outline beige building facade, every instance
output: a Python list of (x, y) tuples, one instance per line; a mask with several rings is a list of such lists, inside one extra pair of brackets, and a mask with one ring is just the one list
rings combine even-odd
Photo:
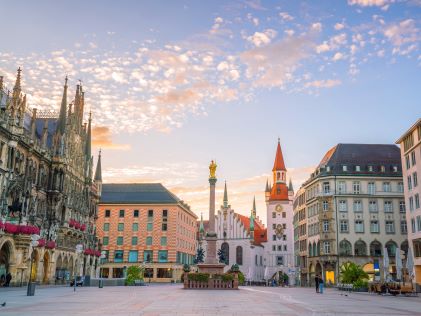
[[(347, 262), (353, 262), (363, 267), (369, 275), (371, 280), (379, 280), (384, 278), (383, 271), (383, 255), (388, 255), (390, 262), (389, 273), (393, 278), (396, 274), (395, 261), (395, 252), (402, 250), (405, 262), (408, 249), (407, 230), (401, 163), (398, 146), (392, 145), (347, 144), (338, 144), (327, 152), (316, 169), (302, 187), (305, 192), (305, 210), (307, 226), (307, 255), (308, 283), (313, 284), (315, 275), (322, 275), (327, 284), (332, 283), (337, 283), (340, 272), (340, 267)], [(297, 202), (296, 209), (296, 214), (304, 207)]]
[(421, 192), (421, 186), (419, 183), (419, 178), (421, 174), (421, 119), (417, 119), (419, 120), (412, 126), (395, 142), (400, 145), (403, 170), (403, 174), (405, 195), (408, 232), (409, 245), (414, 257), (414, 269), (413, 273), (415, 281), (421, 286), (421, 208), (420, 204)]

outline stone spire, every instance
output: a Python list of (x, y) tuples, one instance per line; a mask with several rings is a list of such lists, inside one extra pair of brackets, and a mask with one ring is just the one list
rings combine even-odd
[(227, 208), (228, 206), (228, 201), (227, 186), (226, 182), (225, 180), (224, 195), (223, 200), (223, 204), (224, 208)]
[(254, 195), (253, 204), (252, 213), (255, 219), (256, 215), (256, 204), (255, 197)]
[(89, 161), (90, 161), (91, 157), (91, 120), (92, 122), (91, 115), (91, 111), (89, 114), (89, 118), (88, 122), (87, 131), (86, 143), (85, 150), (86, 160)]
[(98, 159), (96, 167), (96, 170), (94, 180), (102, 182), (102, 177), (101, 160), (101, 149), (99, 152)]
[(45, 149), (47, 148), (48, 134), (48, 119), (45, 119), (44, 124), (42, 135), (42, 145)]
[(4, 77), (2, 76), (0, 76), (0, 95), (2, 92), (1, 90), (3, 90), (3, 85), (4, 85), (3, 81)]
[(57, 126), (57, 130), (56, 131), (61, 134), (59, 135), (64, 135), (66, 127), (66, 121), (67, 101), (67, 90), (68, 86), (67, 85), (68, 79), (67, 75), (65, 78), (65, 82), (63, 92), (62, 100), (61, 104), (59, 117)]
[(294, 191), (291, 177), (289, 180), (288, 190), (290, 191)]
[(31, 124), (31, 137), (34, 141), (36, 137), (36, 124), (37, 110), (35, 107), (32, 111)]
[(81, 123), (79, 120), (81, 101), (81, 97), (80, 92), (81, 88), (79, 83), (76, 87), (76, 90), (74, 102), (73, 108), (74, 106), (74, 113), (75, 123), (77, 131), (80, 131), (80, 127)]
[(201, 217), (200, 221), (199, 232), (202, 236), (203, 235), (205, 231), (204, 230), (203, 218), (203, 214), (201, 212)]
[(18, 99), (21, 93), (21, 73), (22, 71), (20, 67), (19, 67), (17, 71), (17, 75), (15, 83), (13, 90), (13, 95), (11, 96), (15, 99)]
[(265, 192), (270, 192), (270, 188), (269, 185), (268, 180), (267, 178), (266, 185)]

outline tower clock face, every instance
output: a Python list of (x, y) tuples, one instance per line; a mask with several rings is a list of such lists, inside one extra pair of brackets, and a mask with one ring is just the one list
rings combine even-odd
[(278, 204), (276, 207), (276, 211), (278, 212), (282, 212), (283, 210), (283, 208), (281, 204)]

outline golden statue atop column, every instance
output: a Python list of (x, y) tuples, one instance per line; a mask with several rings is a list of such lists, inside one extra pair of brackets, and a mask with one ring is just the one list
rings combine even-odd
[(210, 173), (209, 174), (209, 178), (216, 178), (216, 172), (217, 164), (213, 161), (215, 160), (212, 160), (209, 166)]

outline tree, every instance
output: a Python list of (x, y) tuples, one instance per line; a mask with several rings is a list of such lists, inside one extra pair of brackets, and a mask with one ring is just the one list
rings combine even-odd
[(197, 249), (197, 253), (195, 258), (194, 261), (195, 264), (202, 263), (204, 262), (204, 257), (205, 253), (202, 247), (200, 247)]
[(143, 280), (144, 276), (144, 269), (143, 267), (135, 266), (131, 266), (127, 268), (127, 273), (126, 282), (125, 280), (126, 285), (134, 285), (136, 279), (137, 280)]
[(362, 267), (354, 263), (353, 263), (348, 262), (341, 266), (341, 282), (347, 284), (360, 284), (368, 279), (368, 274), (364, 271)]

